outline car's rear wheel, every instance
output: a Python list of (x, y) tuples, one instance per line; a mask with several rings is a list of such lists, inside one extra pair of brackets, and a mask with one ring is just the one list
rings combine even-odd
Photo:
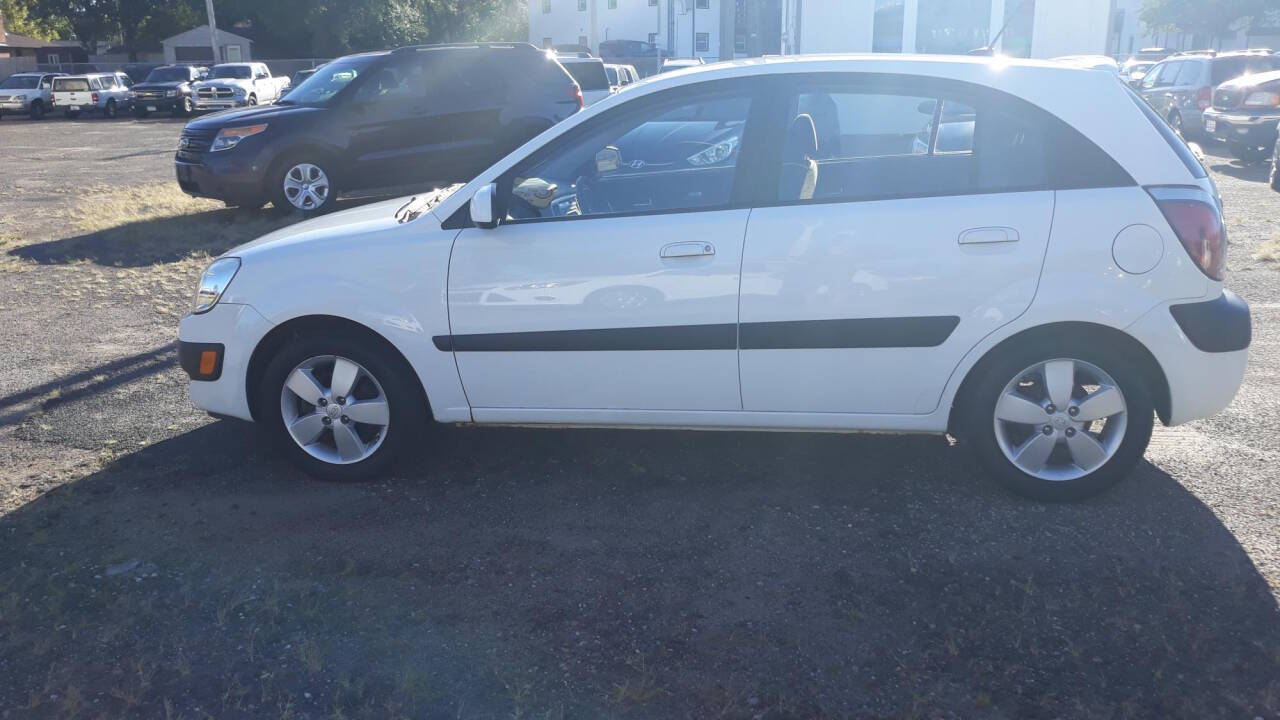
[(1043, 500), (1071, 500), (1085, 498), (1105, 491), (1131, 472), (1144, 453), (1152, 433), (1154, 406), (1141, 370), (1123, 354), (1102, 346), (1079, 347), (1070, 339), (1018, 346), (986, 366), (972, 393), (961, 434), (968, 434), (980, 459), (997, 481), (1021, 495)]
[(406, 364), (387, 350), (357, 335), (339, 332), (298, 337), (286, 344), (268, 364), (258, 390), (258, 404), (262, 421), (289, 458), (309, 474), (322, 479), (350, 481), (373, 478), (387, 468), (403, 446), (423, 431), (426, 406)]
[(333, 184), (333, 164), (326, 158), (303, 154), (288, 158), (278, 163), (272, 176), (273, 197), (272, 202), (275, 209), (282, 212), (299, 212), (307, 214), (317, 214), (331, 209), (336, 201), (337, 191)]
[(40, 120), (44, 118), (45, 114), (45, 107), (42, 101), (36, 100), (31, 103), (29, 114), (30, 119), (35, 120)]
[(1232, 155), (1243, 162), (1250, 163), (1255, 163), (1263, 160), (1268, 156), (1269, 149), (1263, 146), (1251, 145), (1244, 143), (1234, 142), (1229, 144), (1228, 148)]
[(113, 119), (118, 116), (118, 107), (115, 100), (109, 100), (104, 110), (104, 114), (106, 118)]
[(252, 106), (257, 106), (257, 100), (256, 96), (251, 94), (247, 99), (247, 105)]

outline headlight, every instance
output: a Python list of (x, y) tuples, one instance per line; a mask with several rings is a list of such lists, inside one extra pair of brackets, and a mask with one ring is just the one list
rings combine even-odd
[(1265, 91), (1257, 91), (1248, 95), (1245, 100), (1244, 105), (1248, 107), (1275, 107), (1280, 106), (1280, 93)]
[(177, 91), (173, 89), (172, 89), (165, 91), (165, 96), (168, 97), (176, 97), (177, 93)]
[(193, 315), (206, 312), (215, 306), (236, 274), (241, 264), (238, 258), (230, 257), (216, 260), (207, 268), (202, 277), (194, 299)]
[(261, 133), (267, 129), (267, 123), (257, 125), (223, 129), (218, 132), (211, 146), (211, 151), (219, 151), (233, 148), (245, 138)]
[(733, 136), (693, 155), (688, 158), (689, 163), (696, 166), (705, 166), (723, 162), (731, 156), (739, 142), (738, 136)]

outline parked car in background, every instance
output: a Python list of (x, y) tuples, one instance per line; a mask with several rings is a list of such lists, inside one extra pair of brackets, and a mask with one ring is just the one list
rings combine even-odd
[(1280, 69), (1280, 56), (1245, 51), (1214, 54), (1209, 53), (1173, 55), (1151, 68), (1142, 80), (1139, 91), (1145, 100), (1181, 134), (1190, 138), (1202, 137), (1204, 133), (1203, 112), (1212, 105), (1214, 89), (1225, 82), (1248, 73), (1257, 73)]
[(24, 114), (35, 120), (42, 119), (51, 105), (51, 98), (53, 79), (66, 73), (32, 72), (14, 74), (0, 82), (0, 117), (9, 114)]
[(1150, 69), (1156, 65), (1156, 61), (1143, 61), (1141, 62), (1127, 63), (1122, 67), (1121, 72), (1122, 79), (1126, 81), (1130, 86), (1136, 89), (1140, 89), (1142, 80)]
[(610, 64), (606, 64), (605, 69), (612, 89), (615, 93), (624, 87), (639, 80), (639, 76), (634, 67), (628, 65)]
[[(1012, 60), (882, 57), (803, 57), (727, 64), (641, 83), (565, 121), (455, 189), (375, 204), (284, 228), (222, 255), (202, 275), (192, 312), (180, 322), (178, 352), (194, 404), (214, 414), (256, 421), (300, 467), (321, 478), (352, 480), (378, 476), (399, 452), (417, 444), (429, 418), (444, 423), (952, 433), (973, 450), (995, 480), (1031, 497), (1058, 500), (1096, 495), (1125, 477), (1144, 456), (1156, 413), (1169, 426), (1212, 415), (1226, 407), (1242, 382), (1252, 333), (1248, 306), (1223, 286), (1225, 235), (1216, 187), (1187, 145), (1131, 89), (1100, 72)], [(950, 118), (956, 133), (915, 145), (940, 116)]]
[(1158, 62), (1172, 55), (1174, 51), (1164, 48), (1153, 48), (1144, 48), (1133, 54), (1125, 61), (1121, 68), (1122, 72), (1128, 72), (1133, 64), (1144, 63), (1153, 63)]
[(1213, 95), (1213, 105), (1203, 112), (1204, 132), (1227, 143), (1229, 151), (1237, 158), (1249, 162), (1261, 161), (1271, 154), (1277, 139), (1277, 125), (1280, 120), (1280, 70), (1253, 74), (1247, 74), (1219, 85)]
[(670, 57), (671, 53), (653, 43), (637, 40), (606, 40), (599, 43), (599, 56), (607, 62), (617, 64), (628, 64), (634, 66), (641, 77), (655, 74), (660, 71), (661, 64), (663, 59)]
[(160, 63), (128, 63), (120, 67), (120, 71), (130, 77), (132, 83), (136, 84), (145, 80), (155, 69), (164, 66)]
[(609, 96), (614, 91), (602, 60), (598, 58), (590, 57), (559, 55), (557, 59), (574, 79), (582, 91), (584, 106), (589, 106)]
[(312, 68), (295, 71), (290, 77), (290, 89), (299, 85), (314, 74), (318, 68)]
[(115, 118), (122, 111), (130, 110), (132, 103), (130, 88), (133, 82), (122, 72), (110, 73), (94, 73), (81, 75), (54, 77), (51, 98), (51, 107), (61, 110), (67, 119), (76, 119), (82, 114), (98, 114), (108, 118)]
[(698, 67), (706, 64), (704, 59), (698, 57), (696, 58), (669, 58), (663, 61), (660, 72), (664, 73), (692, 67)]
[(141, 119), (154, 112), (168, 112), (176, 116), (190, 115), (194, 108), (192, 85), (207, 74), (207, 68), (185, 65), (159, 66), (150, 72), (143, 82), (133, 85), (134, 114)]
[(1118, 76), (1120, 75), (1120, 68), (1118, 63), (1111, 57), (1099, 55), (1074, 55), (1052, 58), (1052, 61), (1063, 63), (1084, 69), (1093, 69), (1102, 70)]
[(181, 136), (174, 164), (179, 185), (188, 194), (218, 199), (234, 206), (259, 207), (270, 201), (276, 209), (313, 213), (330, 209), (341, 192), (436, 182), (465, 181), (504, 154), (582, 108), (582, 95), (575, 81), (556, 60), (528, 43), (415, 46), (345, 57), (324, 65), (275, 105), (221, 113), (188, 123)]
[(227, 63), (216, 65), (210, 69), (207, 78), (192, 85), (194, 96), (193, 105), (195, 110), (217, 110), (249, 106), (271, 104), (281, 97), (289, 84), (289, 77), (273, 77), (268, 67), (263, 63), (247, 63)]

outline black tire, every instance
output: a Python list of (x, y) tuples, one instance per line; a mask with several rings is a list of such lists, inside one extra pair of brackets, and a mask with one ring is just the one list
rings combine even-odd
[(74, 120), (79, 118), (81, 113), (78, 111), (64, 111), (64, 117), (68, 119)]
[(146, 119), (150, 113), (145, 108), (141, 107), (136, 107), (134, 110), (134, 114), (137, 119)]
[(29, 112), (29, 118), (32, 120), (41, 120), (45, 117), (46, 110), (43, 102), (39, 100), (35, 100), (31, 104)]
[(256, 95), (250, 94), (246, 101), (248, 106), (257, 106), (257, 100)]
[(115, 100), (109, 100), (104, 110), (104, 118), (113, 119), (118, 116), (118, 106)]
[[(284, 214), (294, 213), (310, 216), (322, 214), (332, 209), (336, 203), (339, 186), (335, 168), (337, 164), (329, 156), (317, 151), (303, 151), (287, 155), (276, 162), (267, 176), (269, 198), (275, 211)], [(301, 208), (294, 206), (289, 200), (284, 187), (285, 176), (296, 166), (304, 163), (314, 165), (320, 168), (328, 179), (327, 194), (323, 203), (315, 207)]]
[[(1067, 501), (1084, 499), (1102, 493), (1130, 474), (1145, 452), (1153, 430), (1154, 407), (1147, 379), (1140, 366), (1120, 350), (1085, 334), (1072, 333), (1049, 339), (1044, 338), (1012, 346), (974, 369), (981, 373), (965, 400), (959, 433), (972, 447), (978, 459), (994, 479), (1017, 494), (1043, 501)], [(1124, 434), (1114, 454), (1092, 473), (1068, 480), (1046, 480), (1025, 473), (1005, 456), (996, 437), (995, 406), (1007, 384), (1023, 370), (1036, 364), (1058, 358), (1066, 358), (1088, 362), (1112, 376), (1124, 397), (1127, 419)]]
[(1246, 163), (1255, 163), (1260, 162), (1266, 158), (1270, 150), (1265, 147), (1236, 142), (1233, 142), (1228, 145), (1229, 152), (1238, 159)]
[[(259, 418), (270, 437), (293, 462), (305, 472), (318, 479), (350, 482), (376, 478), (390, 466), (402, 450), (421, 441), (427, 420), (427, 405), (412, 370), (404, 360), (374, 341), (355, 333), (338, 331), (296, 337), (280, 349), (266, 367), (257, 390)], [(286, 379), (295, 368), (308, 359), (327, 355), (336, 355), (358, 363), (377, 379), (388, 402), (390, 419), (380, 446), (366, 459), (350, 464), (334, 464), (314, 457), (295, 442), (285, 426), (281, 406), (281, 395)]]
[(179, 102), (175, 103), (171, 114), (175, 117), (187, 117), (191, 115), (193, 111), (192, 101), (190, 96), (183, 96)]

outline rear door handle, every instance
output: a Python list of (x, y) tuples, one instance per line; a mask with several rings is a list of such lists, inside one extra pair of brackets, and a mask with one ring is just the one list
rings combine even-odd
[(1016, 242), (1020, 239), (1019, 234), (1015, 229), (1007, 227), (986, 227), (970, 229), (959, 234), (958, 243), (962, 245), (969, 244), (988, 244)]
[(712, 244), (704, 242), (679, 242), (666, 245), (661, 249), (660, 258), (673, 258), (707, 256), (715, 255), (715, 249)]

